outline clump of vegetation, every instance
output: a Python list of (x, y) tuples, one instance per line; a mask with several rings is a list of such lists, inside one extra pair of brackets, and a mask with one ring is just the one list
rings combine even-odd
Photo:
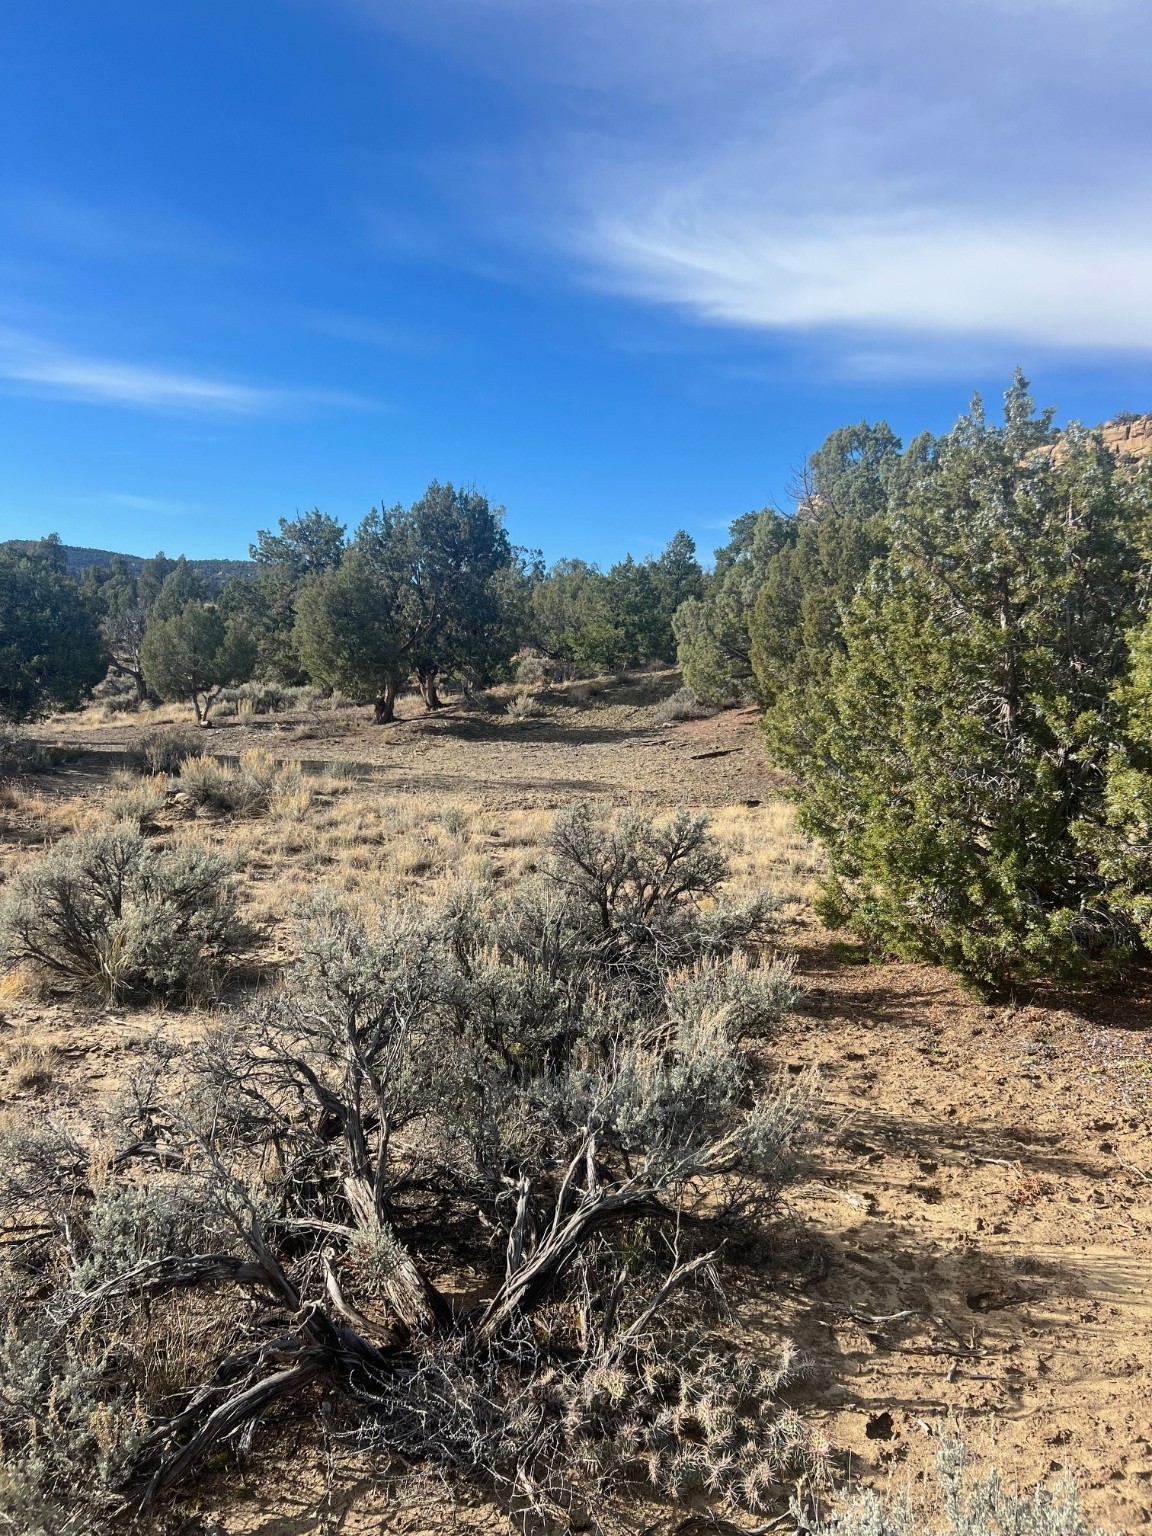
[(545, 686), (554, 680), (557, 670), (557, 664), (552, 658), (533, 651), (528, 651), (519, 655), (515, 661), (515, 680), (522, 689), (537, 688)]
[(713, 708), (702, 704), (692, 689), (685, 687), (678, 690), (656, 707), (655, 716), (657, 723), (670, 723), (697, 720), (707, 718), (716, 712)]
[(137, 830), (120, 824), (109, 830), (78, 833), (62, 840), (46, 857), (18, 873), (7, 886), (0, 912), (0, 958), (8, 965), (21, 965), (44, 978), (117, 1003), (138, 1003), (158, 998), (182, 1003), (211, 993), (230, 964), (250, 946), (253, 935), (239, 917), (227, 859), (191, 843), (163, 850), (150, 845)]
[(139, 748), (146, 771), (153, 775), (179, 775), (185, 760), (196, 755), (200, 751), (201, 739), (196, 733), (184, 729), (164, 727), (148, 731), (140, 739)]
[(164, 700), (192, 703), (197, 722), (207, 725), (213, 704), (224, 688), (249, 678), (256, 654), (256, 640), (238, 619), (225, 615), (218, 606), (192, 597), (179, 609), (169, 615), (164, 602), (172, 577), (168, 578), (150, 615), (140, 650), (141, 667), (148, 687)]
[(226, 688), (220, 693), (216, 708), (217, 715), (221, 714), (222, 706), (229, 705), (234, 713), (241, 717), (266, 715), (282, 713), (289, 705), (295, 695), (305, 693), (310, 690), (290, 688), (273, 682), (248, 682), (234, 688)]
[(774, 698), (767, 723), (770, 749), (801, 785), (803, 823), (828, 846), (835, 884), (824, 910), (830, 919), (848, 922), (891, 952), (940, 960), (991, 988), (1026, 977), (1078, 974), (1086, 963), (1132, 952), (1132, 931), (1110, 899), (1084, 826), (1100, 822), (1109, 747), (1124, 727), (1115, 689), (1129, 664), (1126, 631), (1139, 609), (1136, 572), (1147, 489), (1121, 475), (1097, 437), (1073, 430), (1056, 434), (1050, 413), (1036, 414), (1022, 378), (1007, 393), (1003, 425), (989, 424), (979, 405), (935, 446), (931, 459), (887, 507), (888, 551), (846, 606), (822, 664), (803, 663), (809, 682), (788, 679)]
[(1052, 1487), (1042, 1484), (1028, 1495), (1008, 1486), (996, 1466), (973, 1476), (972, 1461), (961, 1441), (950, 1438), (941, 1441), (936, 1461), (936, 1476), (929, 1500), (914, 1502), (909, 1496), (884, 1498), (869, 1490), (849, 1500), (834, 1518), (818, 1523), (815, 1536), (1006, 1536), (1105, 1536), (1101, 1530), (1089, 1526), (1081, 1515), (1075, 1482), (1068, 1477)]
[(94, 615), (74, 582), (66, 574), (63, 548), (54, 537), (24, 547), (11, 543), (0, 546), (0, 719), (19, 721), (36, 717), (53, 708), (75, 708), (106, 673), (107, 659)]
[[(823, 1443), (780, 1398), (798, 1363), (788, 1346), (771, 1365), (753, 1363), (709, 1339), (720, 1245), (735, 1232), (764, 1230), (808, 1132), (809, 1083), (767, 1077), (740, 1045), (743, 1032), (770, 1036), (794, 997), (789, 971), (758, 958), (770, 904), (713, 911), (726, 866), (701, 821), (683, 816), (662, 827), (635, 816), (611, 827), (582, 807), (561, 821), (541, 877), (511, 894), (458, 885), (436, 906), (386, 905), (371, 922), (322, 892), (300, 916), (299, 958), (280, 992), (223, 1025), (141, 1091), (102, 1134), (105, 1175), (94, 1180), (79, 1149), (29, 1140), (4, 1156), (3, 1212), (41, 1232), (35, 1295), (21, 1296), (22, 1328), (39, 1354), (22, 1388), (20, 1417), (0, 1426), (9, 1454), (64, 1523), (79, 1502), (100, 1497), (100, 1476), (71, 1479), (75, 1437), (51, 1404), (75, 1374), (74, 1341), (155, 1335), (173, 1298), (197, 1291), (203, 1319), (201, 1354), (159, 1385), (142, 1352), (119, 1346), (115, 1371), (85, 1357), (76, 1402), (106, 1417), (109, 1451), (96, 1470), (111, 1485), (155, 1501), (269, 1409), (322, 1381), (343, 1396), (347, 1431), (362, 1448), (483, 1485), (524, 1514), (612, 1525), (614, 1500), (637, 1479), (676, 1499), (700, 1489), (741, 1508), (763, 1509), (782, 1480), (821, 1464)], [(159, 1149), (171, 1175), (154, 1210), (132, 1170)], [(454, 1301), (451, 1270), (460, 1264), (483, 1277), (477, 1300)], [(43, 1275), (62, 1277), (46, 1296)]]
[(166, 806), (167, 798), (163, 784), (155, 779), (147, 780), (137, 779), (121, 786), (102, 803), (100, 808), (105, 821), (130, 823), (142, 832), (154, 830)]
[(251, 749), (240, 754), (236, 765), (227, 764), (208, 754), (186, 759), (181, 770), (182, 787), (196, 803), (218, 814), (249, 817), (267, 813), (276, 795), (297, 794), (304, 789), (300, 770), (279, 765), (272, 754), (262, 749)]
[(541, 718), (546, 712), (542, 703), (536, 695), (526, 690), (514, 695), (507, 703), (505, 711), (508, 718), (514, 721), (521, 721)]
[(0, 724), (0, 780), (43, 771), (53, 765), (54, 758), (50, 749), (13, 726)]

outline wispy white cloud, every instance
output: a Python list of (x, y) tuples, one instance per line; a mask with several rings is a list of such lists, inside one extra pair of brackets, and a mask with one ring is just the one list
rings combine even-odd
[(602, 268), (601, 280), (642, 296), (682, 305), (703, 317), (739, 326), (774, 328), (844, 328), (953, 337), (984, 335), (1046, 346), (1152, 349), (1152, 290), (1147, 281), (1152, 222), (1123, 205), (1104, 206), (1086, 220), (1082, 209), (1070, 214), (991, 216), (981, 210), (903, 209), (871, 216), (850, 211), (799, 218), (770, 205), (739, 216), (726, 204), (723, 188), (704, 191), (669, 194), (656, 206), (604, 215), (583, 237), (585, 251)]
[(967, 360), (975, 340), (1078, 349), (1152, 348), (1152, 294), (1146, 281), (1152, 230), (1147, 81), (1152, 62), (1152, 7), (1144, 0), (807, 0), (372, 0), (344, 0), (383, 27), (404, 30), (501, 79), (524, 106), (529, 132), (516, 146), (494, 144), (482, 175), (473, 158), (459, 195), (505, 239), (542, 244), (577, 262), (582, 280), (729, 326), (828, 336), (838, 329), (854, 368), (897, 368), (930, 345)]
[(175, 516), (184, 515), (197, 510), (192, 504), (166, 498), (154, 497), (122, 492), (107, 492), (93, 499), (99, 503), (126, 509), (160, 515)]
[(14, 331), (0, 331), (0, 379), (22, 390), (72, 399), (156, 410), (205, 411), (239, 415), (264, 415), (283, 401), (283, 393), (220, 379), (110, 359), (83, 356)]
[(382, 402), (339, 391), (262, 387), (199, 374), (80, 354), (17, 331), (0, 328), (0, 386), (21, 393), (152, 411), (250, 417), (315, 407), (379, 410), (388, 408)]

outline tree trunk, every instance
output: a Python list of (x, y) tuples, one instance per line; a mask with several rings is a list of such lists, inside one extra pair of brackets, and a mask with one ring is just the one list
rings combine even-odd
[(374, 723), (379, 724), (391, 723), (395, 717), (394, 711), (396, 692), (396, 686), (393, 680), (389, 680), (374, 701)]
[(441, 708), (441, 701), (438, 696), (437, 689), (437, 676), (434, 672), (420, 674), (419, 679), (420, 688), (426, 709), (431, 711)]

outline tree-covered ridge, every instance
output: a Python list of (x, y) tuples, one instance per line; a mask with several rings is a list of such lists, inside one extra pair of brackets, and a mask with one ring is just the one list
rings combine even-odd
[[(68, 545), (61, 543), (59, 547), (64, 563), (65, 574), (80, 579), (89, 569), (109, 567), (119, 560), (137, 573), (149, 563), (146, 557), (89, 547)], [(202, 576), (209, 588), (215, 589), (232, 579), (250, 577), (253, 572), (252, 561), (209, 557), (189, 560), (188, 564)], [(28, 551), (34, 547), (37, 541), (13, 539), (0, 543), (0, 550), (12, 548)]]

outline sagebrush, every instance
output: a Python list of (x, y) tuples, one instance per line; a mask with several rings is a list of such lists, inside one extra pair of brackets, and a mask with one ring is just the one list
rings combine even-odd
[[(604, 1527), (630, 1484), (644, 1482), (674, 1499), (700, 1489), (736, 1506), (763, 1510), (784, 1481), (821, 1463), (821, 1441), (779, 1395), (799, 1364), (786, 1342), (775, 1360), (752, 1362), (708, 1333), (719, 1304), (719, 1251), (732, 1234), (764, 1233), (809, 1130), (810, 1083), (776, 1079), (740, 1041), (769, 1039), (796, 994), (789, 970), (759, 955), (773, 915), (766, 899), (736, 908), (715, 902), (726, 869), (702, 822), (684, 816), (663, 827), (634, 816), (613, 827), (581, 807), (560, 819), (543, 873), (511, 895), (461, 884), (436, 905), (386, 905), (370, 919), (321, 892), (300, 916), (297, 959), (277, 994), (230, 1018), (182, 1057), (164, 1060), (99, 1130), (100, 1177), (91, 1176), (91, 1152), (64, 1138), (26, 1137), (4, 1157), (7, 1214), (42, 1231), (36, 1272), (62, 1275), (58, 1289), (24, 1293), (25, 1328), (50, 1359), (19, 1419), (4, 1423), (5, 1453), (63, 1513), (162, 1497), (223, 1444), (249, 1440), (263, 1412), (320, 1384), (343, 1399), (345, 1431), (360, 1447), (487, 1487), (521, 1520), (570, 1516)], [(206, 1310), (202, 1351), (177, 1387), (121, 1350), (115, 1373), (89, 1361), (114, 1432), (104, 1481), (73, 1487), (68, 1451), (56, 1455), (49, 1401), (56, 1372), (71, 1371), (66, 1338), (150, 1335), (193, 1293)]]
[(11, 880), (0, 908), (0, 959), (9, 965), (20, 964), (44, 978), (117, 1003), (142, 1002), (154, 998), (183, 1002), (212, 994), (226, 970), (249, 946), (254, 936), (239, 916), (230, 863), (225, 857), (193, 843), (158, 849), (127, 823), (108, 829), (74, 834)]

